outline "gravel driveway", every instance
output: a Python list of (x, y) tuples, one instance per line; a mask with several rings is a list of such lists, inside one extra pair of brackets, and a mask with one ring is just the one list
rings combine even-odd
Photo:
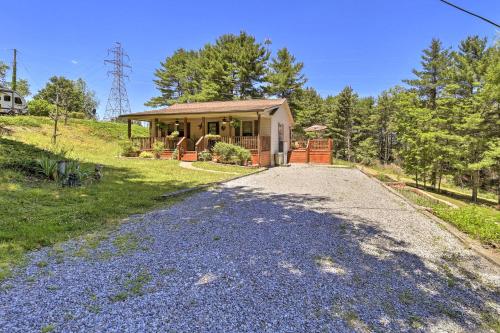
[(132, 217), (119, 230), (104, 237), (89, 237), (30, 254), (30, 263), (13, 278), (0, 284), (0, 331), (5, 332), (228, 332), (329, 332), (373, 331), (488, 332), (499, 315), (499, 270), (467, 249), (450, 234), (357, 170), (306, 166), (295, 166), (288, 168), (276, 168), (230, 182), (218, 189), (198, 193), (166, 209)]

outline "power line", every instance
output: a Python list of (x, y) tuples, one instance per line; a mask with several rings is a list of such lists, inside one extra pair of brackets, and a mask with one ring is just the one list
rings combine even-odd
[(474, 13), (445, 0), (439, 0), (442, 2), (450, 6), (455, 8), (468, 14), (476, 17), (499, 28), (500, 28), (500, 25), (484, 17)]
[(124, 68), (130, 69), (132, 67), (125, 62), (130, 60), (128, 56), (124, 51), (120, 43), (116, 42), (114, 47), (108, 50), (108, 55), (112, 54), (113, 55), (112, 59), (106, 59), (104, 63), (113, 65), (113, 70), (108, 71), (108, 75), (113, 75), (113, 81), (107, 103), (105, 114), (105, 118), (112, 121), (122, 114), (129, 113), (131, 111), (126, 88), (124, 82), (124, 78), (128, 78), (128, 75), (124, 72)]

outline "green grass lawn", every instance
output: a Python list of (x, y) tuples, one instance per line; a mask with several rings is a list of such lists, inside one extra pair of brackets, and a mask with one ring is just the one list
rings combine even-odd
[[(128, 215), (140, 213), (167, 204), (160, 196), (167, 192), (235, 177), (231, 174), (213, 173), (180, 168), (178, 161), (119, 158), (119, 140), (125, 139), (127, 131), (126, 124), (104, 123), (82, 120), (71, 120), (67, 126), (60, 124), (61, 134), (55, 147), (50, 143), (51, 123), (49, 119), (37, 117), (0, 117), (0, 127), (7, 128), (10, 134), (0, 139), (0, 278), (7, 275), (14, 263), (20, 262), (27, 251), (50, 245), (78, 236), (109, 228)], [(67, 151), (66, 157), (80, 160), (82, 169), (92, 172), (96, 163), (104, 164), (104, 177), (102, 181), (75, 188), (66, 188), (52, 181), (45, 180), (32, 172), (36, 169), (35, 160), (43, 154), (56, 156), (60, 151)], [(137, 126), (133, 126), (133, 135), (147, 135), (147, 129)]]
[[(431, 208), (434, 214), (444, 220), (454, 225), (460, 230), (479, 240), (484, 244), (496, 247), (500, 246), (500, 212), (492, 208), (485, 206), (467, 204), (462, 202), (460, 208), (453, 208), (418, 194), (408, 189), (399, 189), (398, 192), (413, 202), (421, 206)], [(440, 196), (446, 198), (445, 196)]]
[(230, 172), (235, 174), (242, 175), (253, 173), (259, 170), (259, 169), (251, 167), (246, 167), (242, 166), (225, 164), (210, 162), (196, 161), (198, 162), (193, 162), (193, 166), (197, 168), (215, 171)]

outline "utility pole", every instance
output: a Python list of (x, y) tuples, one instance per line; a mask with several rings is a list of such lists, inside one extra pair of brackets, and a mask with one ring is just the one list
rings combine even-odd
[(108, 71), (108, 75), (113, 75), (113, 81), (106, 107), (105, 119), (112, 120), (116, 120), (119, 115), (130, 113), (130, 106), (124, 80), (129, 76), (125, 73), (124, 68), (130, 69), (132, 67), (128, 64), (129, 58), (122, 48), (121, 43), (115, 41), (115, 46), (108, 50), (108, 57), (111, 53), (113, 58), (104, 60), (105, 64), (109, 64), (113, 65), (113, 70)]
[(12, 72), (12, 76), (11, 91), (12, 89), (11, 96), (11, 110), (12, 114), (15, 114), (15, 104), (14, 99), (15, 101), (14, 91), (16, 90), (17, 86), (17, 50), (15, 47), (13, 50), (13, 59)]

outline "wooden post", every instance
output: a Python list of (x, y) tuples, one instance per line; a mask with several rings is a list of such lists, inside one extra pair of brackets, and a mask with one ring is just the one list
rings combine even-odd
[(188, 138), (187, 137), (188, 132), (187, 123), (187, 119), (188, 118), (184, 117), (183, 122), (184, 133), (184, 137)]
[(156, 117), (153, 122), (153, 135), (155, 138), (158, 137), (158, 120)]
[(262, 150), (260, 137), (261, 123), (261, 117), (260, 113), (257, 113), (257, 121), (258, 127), (257, 138), (258, 162), (259, 168), (261, 165), (261, 148)]
[(129, 119), (127, 120), (128, 128), (128, 139), (131, 139), (132, 134), (131, 127), (132, 123), (131, 119)]
[(202, 117), (202, 135), (205, 136), (206, 134), (205, 118), (206, 117)]

